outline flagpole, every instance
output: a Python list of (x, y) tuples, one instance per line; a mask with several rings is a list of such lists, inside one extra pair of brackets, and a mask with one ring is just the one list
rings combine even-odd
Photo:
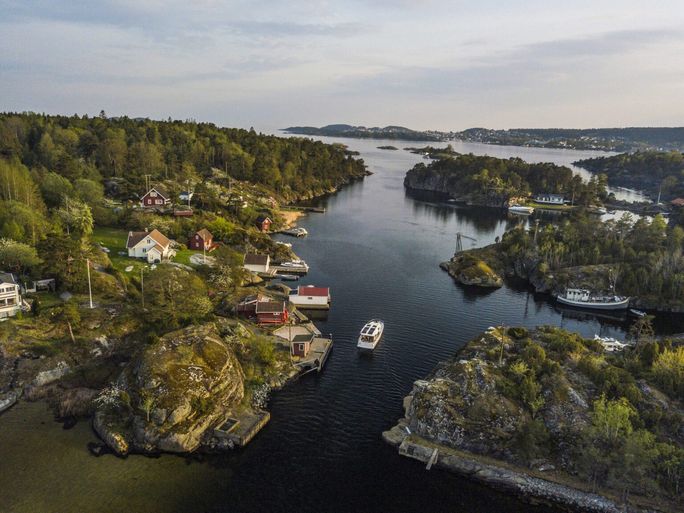
[(89, 259), (86, 260), (87, 264), (87, 275), (88, 279), (89, 299), (90, 309), (94, 308), (93, 304), (92, 295), (91, 281), (90, 272), (90, 264)]

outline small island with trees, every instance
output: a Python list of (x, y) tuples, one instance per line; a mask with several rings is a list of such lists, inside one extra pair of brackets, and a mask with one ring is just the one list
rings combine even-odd
[(492, 327), (468, 343), (454, 357), (439, 364), (427, 378), (416, 381), (409, 396), (404, 399), (405, 417), (393, 428), (382, 435), (386, 441), (398, 447), (400, 454), (462, 475), (523, 498), (559, 505), (574, 511), (681, 511), (684, 480), (684, 411), (681, 400), (684, 395), (684, 347), (681, 340), (654, 340), (644, 319), (631, 347), (619, 353), (607, 353), (599, 342), (553, 327), (540, 327), (531, 331), (524, 328)]

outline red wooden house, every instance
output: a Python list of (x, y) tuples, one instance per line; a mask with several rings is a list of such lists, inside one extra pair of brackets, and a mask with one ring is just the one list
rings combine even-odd
[(161, 208), (171, 204), (171, 197), (165, 189), (159, 186), (153, 186), (146, 194), (141, 197), (141, 205), (145, 208)]
[(193, 236), (188, 239), (188, 248), (196, 250), (204, 250), (209, 252), (215, 249), (219, 245), (213, 242), (213, 235), (205, 227), (195, 233)]
[(263, 215), (260, 215), (256, 220), (256, 225), (259, 229), (260, 231), (265, 232), (269, 232), (272, 224), (272, 220), (267, 216)]
[(295, 335), (292, 339), (290, 347), (292, 356), (305, 357), (307, 356), (309, 352), (314, 338), (314, 334), (302, 334), (298, 335)]
[(285, 301), (279, 301), (269, 300), (267, 301), (259, 301), (256, 305), (257, 324), (284, 324), (287, 322), (289, 315)]

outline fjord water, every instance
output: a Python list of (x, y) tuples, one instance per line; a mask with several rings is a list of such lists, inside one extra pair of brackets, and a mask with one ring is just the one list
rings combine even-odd
[[(340, 140), (361, 153), (373, 175), (318, 203), (327, 208), (327, 214), (311, 214), (300, 222), (311, 234), (305, 239), (281, 239), (293, 242), (296, 253), (308, 262), (312, 271), (301, 283), (331, 287), (333, 306), (326, 319), (316, 321), (321, 331), (334, 335), (335, 347), (322, 374), (306, 376), (273, 395), (269, 408), (273, 419), (248, 447), (223, 456), (196, 458), (131, 456), (124, 460), (110, 456), (90, 457), (85, 445), (95, 438), (86, 421), (67, 431), (52, 420), (43, 403), (22, 403), (0, 417), (0, 511), (17, 512), (258, 512), (301, 511), (334, 512), (513, 512), (554, 510), (527, 506), (515, 499), (438, 470), (425, 471), (424, 465), (402, 458), (379, 438), (382, 431), (391, 427), (402, 414), (402, 398), (411, 390), (412, 382), (427, 375), (437, 362), (449, 357), (468, 340), (491, 325), (560, 325), (590, 337), (596, 333), (621, 336), (626, 326), (622, 320), (558, 311), (545, 297), (536, 298), (527, 289), (506, 287), (492, 292), (477, 292), (458, 287), (437, 265), (453, 255), (457, 231), (474, 238), (478, 246), (493, 242), (515, 219), (497, 210), (457, 208), (443, 203), (419, 201), (407, 195), (403, 187), (404, 173), (422, 158), (409, 152), (378, 150), (379, 145), (418, 146), (417, 142)], [(566, 163), (592, 153), (455, 144), (455, 150)], [(383, 339), (372, 354), (360, 354), (355, 347), (358, 332), (368, 318), (381, 317), (387, 326)], [(464, 239), (466, 249), (474, 242)], [(661, 329), (677, 330), (669, 324)]]

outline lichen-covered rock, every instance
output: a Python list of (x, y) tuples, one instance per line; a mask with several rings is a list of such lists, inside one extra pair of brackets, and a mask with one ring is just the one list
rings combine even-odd
[(473, 257), (464, 253), (459, 253), (453, 257), (450, 261), (441, 264), (441, 267), (449, 273), (455, 280), (464, 285), (486, 288), (499, 288), (503, 286), (503, 279), (484, 261)]
[(204, 434), (224, 421), (230, 409), (242, 400), (244, 393), (244, 373), (229, 344), (213, 324), (170, 332), (154, 344), (146, 348), (125, 367), (115, 386), (104, 391), (98, 399), (98, 407), (94, 422), (95, 429), (110, 447), (120, 453), (125, 449), (146, 452), (160, 451), (184, 453), (193, 451), (198, 447)]

